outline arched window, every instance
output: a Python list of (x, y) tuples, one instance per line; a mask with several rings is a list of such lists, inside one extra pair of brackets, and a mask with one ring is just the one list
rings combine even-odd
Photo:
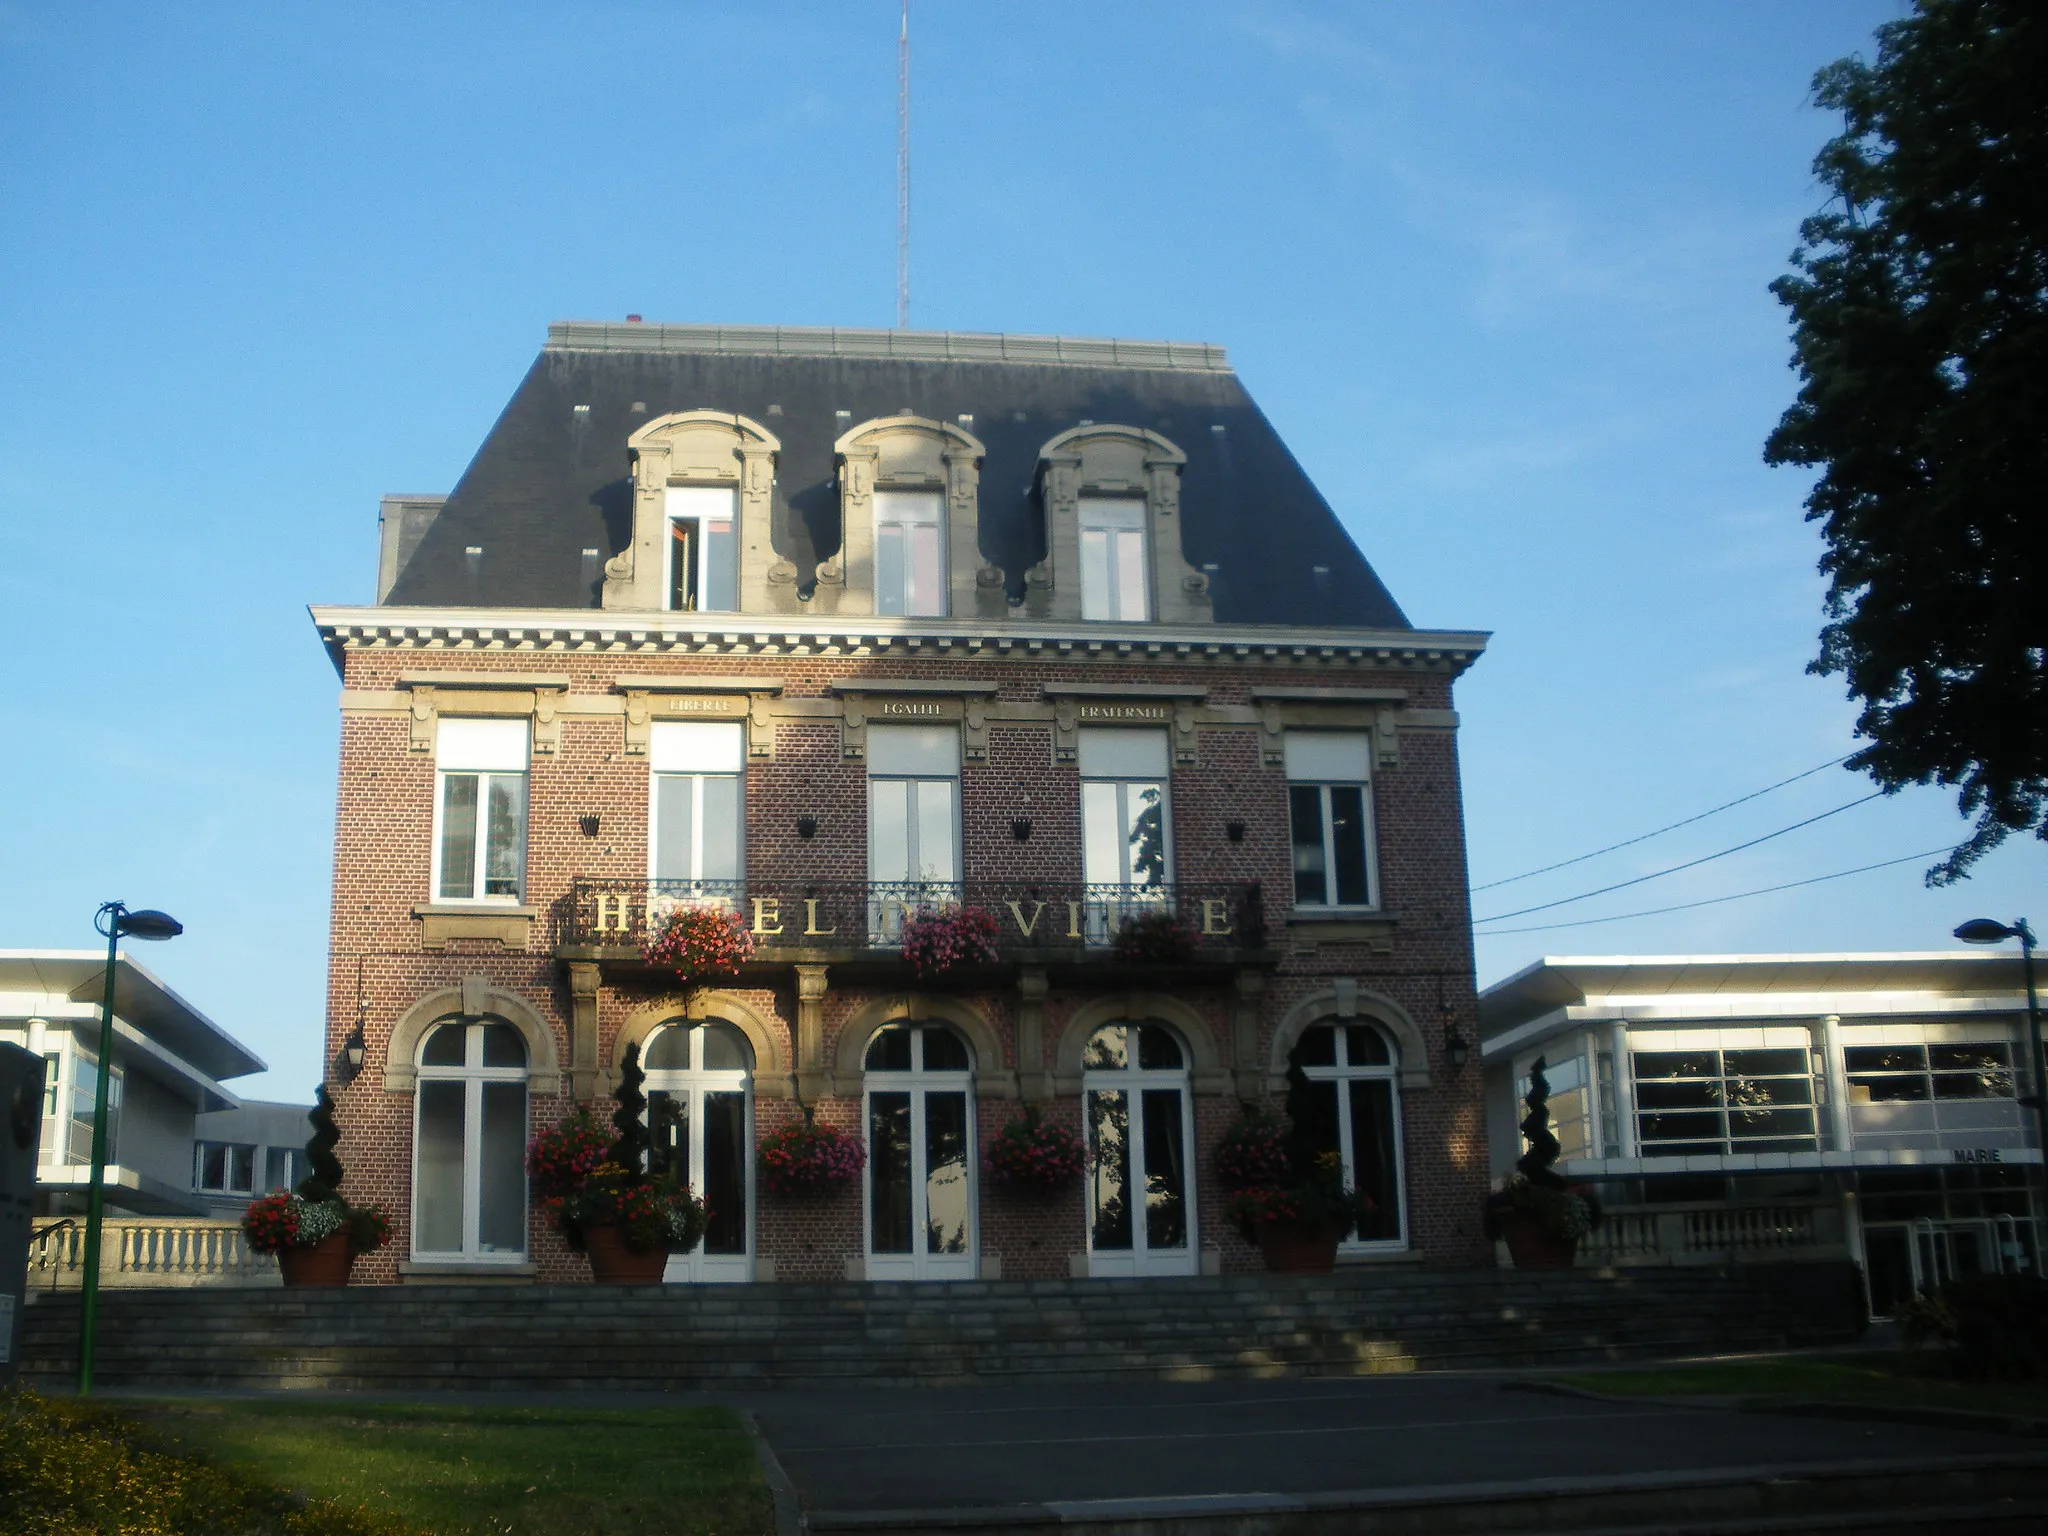
[(972, 1279), (976, 1272), (973, 1058), (965, 1039), (943, 1024), (905, 1022), (886, 1025), (872, 1038), (865, 1057), (866, 1117), (868, 1132), (867, 1225), (867, 1274), (869, 1278)]
[(415, 1258), (506, 1262), (524, 1259), (526, 1251), (526, 1182), (523, 1159), (528, 1130), (528, 1051), (517, 1027), (496, 1018), (451, 1016), (434, 1025), (422, 1039), (418, 1059), (413, 1195), (413, 1251)]
[(697, 1023), (677, 1018), (656, 1028), (643, 1053), (650, 1134), (649, 1171), (683, 1179), (708, 1204), (709, 1216), (703, 1240), (689, 1254), (671, 1254), (665, 1276), (668, 1281), (743, 1281), (751, 1278), (753, 1105), (752, 1101), (753, 1049), (740, 1028), (718, 1019)]
[(1367, 1023), (1316, 1024), (1303, 1032), (1292, 1056), (1309, 1080), (1305, 1109), (1296, 1117), (1316, 1146), (1341, 1152), (1346, 1186), (1367, 1196), (1373, 1205), (1345, 1246), (1371, 1248), (1401, 1247), (1404, 1243), (1405, 1219), (1397, 1054), (1388, 1036)]
[(1084, 1112), (1091, 1163), (1088, 1179), (1089, 1271), (1091, 1275), (1193, 1274), (1197, 1267), (1189, 1152), (1194, 1140), (1187, 1050), (1169, 1028), (1153, 1021), (1103, 1024), (1090, 1037), (1083, 1058)]

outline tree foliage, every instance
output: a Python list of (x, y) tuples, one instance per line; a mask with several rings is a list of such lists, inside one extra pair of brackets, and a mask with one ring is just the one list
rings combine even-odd
[(619, 1081), (613, 1092), (616, 1107), (612, 1116), (614, 1138), (606, 1158), (626, 1170), (629, 1182), (638, 1182), (644, 1175), (649, 1139), (644, 1120), (647, 1101), (642, 1089), (646, 1075), (640, 1065), (638, 1043), (628, 1046), (621, 1068)]
[(317, 1203), (336, 1200), (345, 1174), (336, 1152), (341, 1136), (335, 1122), (331, 1097), (324, 1082), (316, 1089), (316, 1100), (307, 1117), (314, 1130), (305, 1147), (309, 1168), (308, 1176), (298, 1185), (298, 1193), (306, 1200)]
[(1815, 99), (1844, 120), (1814, 163), (1831, 203), (1803, 223), (1793, 271), (1772, 285), (1794, 320), (1794, 362), (1803, 386), (1765, 446), (1766, 462), (1820, 468), (1806, 514), (1823, 525), (1828, 593), (1815, 674), (1841, 674), (1861, 708), (1856, 731), (1870, 743), (1848, 760), (1889, 792), (1911, 783), (1959, 786), (1959, 809), (1976, 823), (1969, 837), (1928, 874), (1929, 884), (1950, 884), (2013, 831), (2048, 837), (2048, 84), (2048, 12), (2030, 0), (1919, 0), (1912, 14), (1878, 29), (1876, 63), (1844, 58), (1815, 76)]

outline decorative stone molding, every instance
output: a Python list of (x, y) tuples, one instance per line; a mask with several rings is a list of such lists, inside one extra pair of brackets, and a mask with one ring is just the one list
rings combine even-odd
[(964, 999), (934, 994), (912, 993), (875, 999), (855, 1011), (840, 1027), (837, 1045), (833, 1092), (841, 1096), (857, 1096), (862, 1092), (866, 1051), (875, 1033), (891, 1022), (940, 1022), (950, 1025), (966, 1038), (974, 1055), (974, 1080), (976, 1097), (1017, 1098), (1017, 1073), (1005, 1065), (1000, 1034), (980, 1010)]
[(550, 1096), (560, 1093), (560, 1073), (554, 1031), (541, 1014), (516, 993), (498, 986), (488, 977), (473, 974), (455, 986), (440, 988), (421, 997), (402, 1014), (394, 1026), (387, 1046), (383, 1090), (395, 1094), (411, 1094), (417, 1085), (417, 1055), (428, 1029), (449, 1018), (493, 1017), (517, 1027), (525, 1041), (529, 1060), (528, 1090), (533, 1095)]
[(648, 753), (652, 722), (679, 720), (740, 721), (747, 726), (747, 755), (750, 760), (773, 760), (775, 736), (770, 700), (785, 687), (782, 678), (708, 675), (659, 675), (625, 674), (615, 680), (613, 687), (624, 696), (624, 751), (628, 757), (643, 757)]
[(797, 1086), (800, 1100), (809, 1106), (833, 1092), (831, 1075), (826, 1067), (824, 1052), (824, 1005), (828, 984), (828, 967), (818, 964), (799, 964), (794, 967), (797, 984)]
[(740, 611), (750, 613), (799, 612), (793, 564), (776, 556), (771, 541), (772, 498), (780, 440), (757, 422), (737, 414), (702, 410), (664, 415), (642, 426), (628, 438), (634, 488), (632, 538), (627, 547), (606, 563), (601, 607), (608, 611), (661, 612), (668, 596), (662, 589), (667, 538), (666, 491), (672, 485), (728, 486), (737, 491), (738, 599)]
[(563, 674), (433, 672), (405, 672), (397, 679), (398, 689), (409, 694), (406, 707), (410, 725), (409, 749), (415, 753), (433, 753), (436, 744), (438, 719), (443, 715), (463, 717), (527, 718), (531, 723), (531, 750), (535, 756), (554, 756), (559, 750), (561, 713), (571, 681)]
[(572, 1096), (577, 1102), (590, 1102), (606, 1086), (598, 1058), (600, 967), (593, 963), (579, 962), (568, 965), (571, 1009), (571, 1074)]
[(1077, 755), (1077, 730), (1083, 726), (1169, 726), (1174, 765), (1198, 765), (1198, 707), (1209, 692), (1205, 685), (1123, 683), (1044, 684), (1044, 697), (1055, 702), (1055, 760), (1074, 761)]
[(1336, 978), (1331, 985), (1300, 999), (1282, 1019), (1274, 1031), (1267, 1067), (1267, 1090), (1278, 1093), (1284, 1090), (1289, 1056), (1304, 1030), (1318, 1023), (1368, 1022), (1377, 1025), (1389, 1036), (1397, 1058), (1400, 1085), (1404, 1091), (1426, 1089), (1431, 1086), (1428, 1043), (1416, 1021), (1397, 1001), (1361, 988), (1353, 978)]
[(1019, 969), (1017, 1015), (1018, 1071), (1020, 1095), (1026, 1101), (1041, 1102), (1052, 1098), (1052, 1077), (1043, 1064), (1043, 1007), (1050, 987), (1045, 967), (1026, 965)]
[(789, 1099), (793, 1091), (793, 1072), (786, 1040), (790, 1032), (782, 1020), (763, 1015), (747, 1000), (734, 993), (712, 990), (658, 1000), (638, 1007), (628, 1014), (613, 1044), (605, 1088), (615, 1085), (628, 1046), (643, 1046), (657, 1027), (680, 1020), (696, 1023), (713, 1020), (731, 1023), (746, 1036), (754, 1052), (753, 1091), (757, 1098)]
[(874, 494), (878, 489), (940, 492), (944, 497), (949, 616), (998, 618), (1007, 613), (1001, 572), (980, 557), (978, 529), (978, 480), (985, 449), (979, 440), (961, 426), (912, 415), (873, 419), (846, 432), (835, 442), (841, 505), (841, 547), (836, 556), (817, 567), (818, 596), (832, 612), (874, 612)]
[(1165, 994), (1132, 992), (1098, 997), (1082, 1005), (1068, 1020), (1056, 1045), (1054, 1092), (1063, 1096), (1077, 1095), (1082, 1091), (1083, 1058), (1089, 1037), (1106, 1022), (1160, 1021), (1172, 1027), (1189, 1051), (1192, 1088), (1197, 1094), (1226, 1092), (1231, 1081), (1222, 1061), (1210, 1021), (1185, 1001)]
[(1240, 1102), (1250, 1102), (1259, 1097), (1262, 1086), (1257, 1055), (1257, 1040), (1261, 1010), (1267, 979), (1263, 970), (1241, 969), (1236, 973), (1230, 1007), (1230, 1026), (1234, 1086)]
[(1048, 441), (1039, 453), (1038, 485), (1046, 522), (1046, 558), (1025, 573), (1024, 611), (1028, 617), (1078, 621), (1082, 616), (1078, 503), (1083, 496), (1142, 498), (1146, 509), (1146, 542), (1151, 568), (1151, 621), (1157, 623), (1211, 623), (1214, 617), (1208, 577), (1186, 561), (1181, 538), (1180, 482), (1187, 455), (1162, 435), (1137, 426), (1092, 424), (1071, 428)]
[(509, 950), (523, 951), (527, 948), (531, 927), (540, 909), (530, 906), (457, 906), (422, 903), (412, 907), (412, 916), (421, 923), (421, 947), (428, 951), (444, 951), (452, 940), (475, 940), (495, 942)]
[(989, 699), (998, 692), (999, 684), (991, 680), (940, 680), (876, 678), (829, 682), (828, 690), (841, 698), (839, 713), (842, 737), (842, 761), (865, 761), (866, 729), (871, 724), (956, 724), (961, 726), (963, 759), (969, 762), (987, 761), (987, 728), (990, 715)]

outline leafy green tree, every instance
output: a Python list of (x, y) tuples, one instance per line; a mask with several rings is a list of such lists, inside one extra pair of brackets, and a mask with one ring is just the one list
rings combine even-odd
[(1861, 709), (1856, 731), (1870, 742), (1848, 760), (1889, 792), (1911, 783), (1959, 786), (1959, 810), (1976, 821), (1969, 838), (1927, 874), (1930, 885), (1951, 884), (2014, 831), (2048, 837), (2048, 82), (2048, 10), (2032, 0), (1919, 0), (1911, 14), (1878, 29), (1876, 63), (1844, 58), (1817, 73), (1815, 99), (1844, 120), (1814, 164), (1831, 202), (1803, 224), (1793, 271), (1772, 285), (1793, 316), (1794, 363), (1804, 385), (1766, 444), (1766, 462), (1820, 468), (1806, 514), (1825, 530), (1826, 619), (1812, 673), (1842, 675)]

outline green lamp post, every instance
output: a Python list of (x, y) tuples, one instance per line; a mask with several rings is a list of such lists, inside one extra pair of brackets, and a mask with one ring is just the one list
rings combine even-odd
[(91, 1392), (100, 1268), (110, 1087), (112, 1064), (117, 947), (122, 937), (154, 941), (170, 940), (183, 932), (182, 924), (165, 913), (153, 910), (132, 911), (119, 901), (102, 904), (95, 917), (95, 926), (108, 940), (95, 1096), (90, 1175), (81, 1290), (78, 1378), (78, 1392), (82, 1396)]

